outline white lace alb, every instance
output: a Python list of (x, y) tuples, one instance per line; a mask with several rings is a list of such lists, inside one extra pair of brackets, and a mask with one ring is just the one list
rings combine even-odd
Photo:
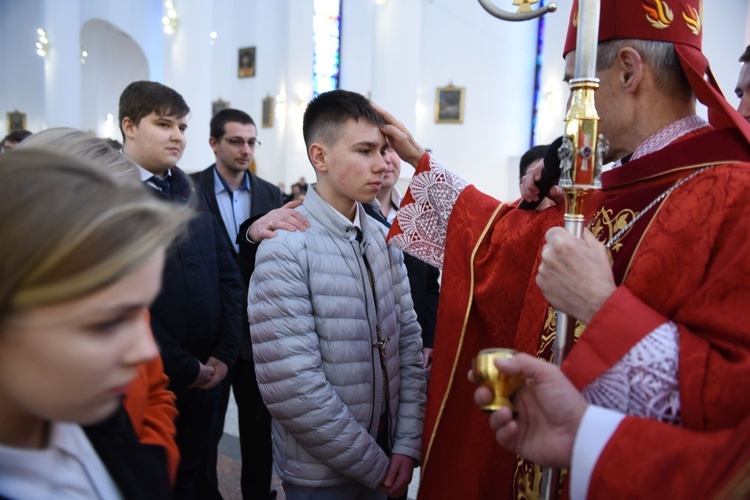
[(617, 363), (585, 388), (582, 393), (587, 401), (598, 406), (618, 411), (622, 413), (645, 418), (649, 418), (672, 424), (680, 425), (681, 421), (678, 373), (679, 375), (679, 336), (677, 326), (671, 322), (665, 322), (638, 343)]
[(447, 169), (430, 155), (430, 169), (413, 176), (409, 188), (414, 201), (400, 208), (397, 217), (402, 232), (391, 238), (390, 243), (397, 248), (441, 269), (443, 264), (448, 223), (453, 208), (460, 194), (469, 184), (463, 179)]

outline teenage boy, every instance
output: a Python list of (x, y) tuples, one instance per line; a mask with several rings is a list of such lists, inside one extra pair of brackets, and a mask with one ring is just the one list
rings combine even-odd
[(176, 439), (181, 455), (174, 494), (178, 498), (192, 498), (202, 491), (208, 478), (205, 464), (219, 393), (220, 383), (237, 356), (243, 303), (242, 290), (239, 273), (224, 236), (209, 208), (207, 197), (203, 191), (195, 188), (184, 172), (176, 167), (186, 145), (187, 116), (189, 109), (181, 95), (172, 89), (156, 82), (138, 81), (130, 84), (121, 94), (119, 106), (119, 119), (124, 140), (123, 153), (137, 164), (143, 182), (159, 196), (172, 203), (194, 203), (196, 213), (185, 231), (173, 243), (165, 264), (162, 289), (151, 309), (151, 327), (160, 346), (166, 374), (170, 377), (170, 389), (176, 394), (179, 413)]
[(384, 122), (365, 97), (339, 90), (321, 94), (308, 105), (302, 126), (308, 154), (316, 173), (318, 183), (310, 188), (299, 210), (311, 224), (307, 231), (278, 231), (277, 237), (264, 240), (258, 250), (248, 298), (248, 311), (256, 371), (261, 393), (273, 418), (274, 457), (287, 499), (359, 498), (380, 499), (405, 493), (420, 453), (425, 395), (425, 371), (422, 365), (422, 342), (401, 252), (386, 246), (383, 226), (366, 215), (361, 203), (371, 203), (383, 182), (387, 144), (379, 128)]

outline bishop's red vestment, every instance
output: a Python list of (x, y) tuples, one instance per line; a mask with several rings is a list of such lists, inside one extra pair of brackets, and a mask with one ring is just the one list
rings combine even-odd
[[(587, 225), (601, 243), (608, 242), (617, 290), (591, 320), (577, 330), (577, 341), (562, 369), (592, 403), (633, 415), (655, 419), (698, 432), (736, 429), (750, 411), (750, 152), (747, 141), (733, 130), (714, 131), (704, 128), (678, 134), (676, 139), (602, 176), (603, 188), (592, 195)], [(444, 269), (425, 425), (420, 499), (529, 498), (538, 493), (539, 470), (498, 447), (486, 419), (473, 403), (474, 386), (465, 379), (473, 358), (482, 347), (509, 347), (548, 359), (554, 334), (554, 312), (535, 283), (545, 231), (562, 223), (562, 205), (539, 212), (525, 211), (499, 202), (467, 185), (427, 155), (423, 156), (388, 238), (395, 245)], [(589, 496), (634, 497), (658, 488), (659, 474), (654, 471), (640, 481), (616, 472), (617, 460), (636, 461), (643, 447), (658, 443), (641, 437), (652, 422), (626, 418), (628, 438), (606, 448), (590, 482)], [(644, 353), (655, 358), (656, 371), (639, 372), (638, 359)], [(665, 462), (663, 473), (672, 473), (675, 467)], [(623, 390), (611, 390), (623, 381)]]

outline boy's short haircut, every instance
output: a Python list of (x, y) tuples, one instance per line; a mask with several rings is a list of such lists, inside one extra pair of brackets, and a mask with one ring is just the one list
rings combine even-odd
[(321, 94), (313, 99), (308, 105), (305, 112), (303, 122), (303, 134), (306, 146), (309, 150), (310, 145), (316, 142), (320, 142), (330, 145), (336, 142), (341, 127), (349, 118), (353, 118), (358, 122), (361, 117), (376, 126), (381, 126), (387, 124), (382, 116), (374, 110), (369, 100), (360, 94), (343, 90), (334, 90)]
[(171, 117), (182, 118), (189, 113), (190, 109), (181, 95), (171, 88), (157, 82), (147, 81), (135, 81), (128, 85), (122, 93), (119, 102), (119, 121), (121, 131), (125, 139), (122, 122), (127, 116), (137, 127), (142, 118), (154, 112), (161, 117)]
[(225, 132), (225, 124), (229, 122), (237, 122), (243, 124), (243, 125), (248, 124), (255, 126), (255, 123), (251, 116), (240, 110), (228, 108), (220, 111), (211, 119), (210, 126), (210, 137), (218, 139), (224, 136)]

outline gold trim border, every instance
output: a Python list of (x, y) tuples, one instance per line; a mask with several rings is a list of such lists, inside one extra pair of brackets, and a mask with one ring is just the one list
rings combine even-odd
[(449, 380), (447, 389), (444, 395), (427, 449), (422, 463), (420, 479), (424, 476), (427, 466), (436, 434), (441, 421), (445, 406), (453, 385), (458, 362), (461, 353), (466, 331), (469, 315), (473, 301), (475, 276), (474, 275), (474, 262), (476, 254), (490, 229), (494, 223), (499, 212), (506, 204), (500, 203), (491, 216), (472, 252), (470, 262), (470, 290), (458, 347), (454, 360)]

